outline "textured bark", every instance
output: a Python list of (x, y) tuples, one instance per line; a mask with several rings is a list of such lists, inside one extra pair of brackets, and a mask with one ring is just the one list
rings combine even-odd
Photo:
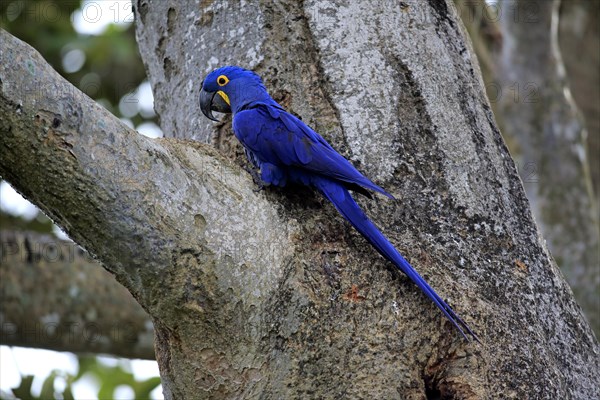
[(33, 347), (62, 351), (102, 353), (131, 358), (154, 359), (154, 334), (151, 320), (127, 290), (96, 262), (86, 255), (82, 249), (73, 242), (61, 240), (45, 235), (0, 230), (0, 344)]
[(600, 249), (598, 217), (592, 186), (589, 161), (586, 149), (586, 133), (584, 121), (573, 99), (568, 83), (558, 41), (560, 0), (505, 1), (499, 20), (503, 34), (503, 44), (500, 51), (496, 53), (495, 86), (502, 91), (497, 96), (496, 110), (502, 131), (520, 168), (521, 176), (535, 217), (551, 252), (571, 286), (577, 299), (597, 333), (600, 329), (599, 299), (600, 285)]
[[(0, 31), (0, 175), (60, 225), (71, 238), (99, 259), (132, 294), (152, 318), (157, 336), (181, 337), (171, 343), (182, 351), (165, 360), (165, 351), (157, 353), (168, 397), (183, 398), (197, 392), (196, 383), (201, 371), (221, 364), (204, 365), (211, 352), (203, 352), (205, 340), (219, 336), (221, 345), (214, 345), (225, 352), (228, 346), (243, 346), (244, 351), (236, 354), (246, 359), (242, 365), (251, 378), (259, 341), (249, 339), (257, 334), (264, 299), (271, 299), (286, 265), (294, 258), (292, 239), (294, 223), (283, 221), (277, 211), (280, 206), (253, 192), (252, 179), (209, 146), (173, 140), (151, 140), (133, 131), (63, 79), (45, 63), (38, 53), (4, 31)], [(232, 376), (238, 386), (243, 382)]]
[[(372, 178), (400, 199), (399, 204), (378, 200), (362, 203), (404, 253), (452, 303), (486, 336), (484, 348), (465, 345), (431, 312), (431, 305), (402, 279), (393, 281), (385, 263), (327, 205), (318, 208), (312, 196), (302, 191), (303, 203), (295, 191), (268, 191), (268, 200), (285, 205), (281, 212), (284, 220), (302, 220), (303, 234), (296, 238), (296, 254), (303, 263), (289, 265), (262, 318), (271, 328), (259, 335), (268, 354), (254, 384), (233, 385), (224, 366), (236, 366), (235, 350), (215, 348), (217, 337), (205, 342), (206, 361), (200, 382), (216, 397), (242, 393), (275, 397), (336, 397), (421, 398), (429, 393), (468, 398), (596, 396), (598, 377), (581, 365), (597, 366), (597, 344), (565, 284), (539, 238), (512, 161), (500, 137), (481, 87), (478, 69), (452, 9), (444, 2), (365, 3), (361, 2), (203, 2), (199, 5), (141, 1), (136, 6), (138, 42), (153, 86), (163, 129), (169, 136), (185, 136), (215, 143), (225, 155), (240, 154), (238, 145), (230, 140), (229, 118), (214, 132), (198, 112), (197, 95), (203, 74), (220, 65), (237, 64), (258, 70), (275, 97), (313, 126)], [(158, 338), (159, 351), (166, 357), (179, 353), (169, 332)], [(565, 364), (557, 363), (561, 349), (569, 349)]]
[[(41, 104), (21, 95), (24, 88), (6, 84), (28, 74), (27, 59), (41, 61), (4, 34), (1, 40), (20, 50), (2, 56), (0, 112), (7, 116), (1, 126), (0, 173), (59, 221), (72, 237), (96, 255), (124, 283), (154, 319), (157, 355), (166, 398), (491, 398), (598, 398), (598, 345), (570, 291), (540, 239), (515, 168), (496, 127), (480, 81), (478, 67), (451, 5), (441, 2), (405, 1), (401, 6), (358, 2), (193, 2), (141, 1), (135, 4), (138, 41), (152, 81), (163, 128), (169, 135), (212, 141), (227, 156), (239, 153), (226, 121), (215, 132), (200, 118), (197, 96), (203, 73), (218, 64), (235, 63), (252, 67), (265, 76), (274, 94), (400, 200), (361, 200), (373, 218), (430, 282), (482, 336), (484, 345), (465, 343), (436, 309), (408, 280), (394, 271), (329, 205), (305, 188), (255, 192), (246, 173), (209, 146), (169, 139), (154, 141), (136, 135), (78, 93), (60, 102), (62, 89)], [(63, 123), (58, 134), (42, 110), (73, 119), (65, 104), (81, 104), (81, 126)], [(65, 158), (60, 170), (35, 169), (23, 154), (34, 148), (39, 159)], [(64, 82), (36, 63), (36, 78)], [(55, 188), (40, 184), (41, 178), (61, 174)], [(44, 144), (50, 130), (56, 138)], [(68, 143), (66, 152), (54, 143)]]

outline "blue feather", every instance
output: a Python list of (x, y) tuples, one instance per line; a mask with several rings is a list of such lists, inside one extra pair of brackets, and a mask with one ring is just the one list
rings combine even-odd
[(407, 275), (435, 304), (460, 332), (465, 339), (470, 340), (465, 332), (472, 336), (475, 340), (479, 341), (476, 335), (469, 327), (437, 293), (433, 289), (404, 258), (370, 220), (364, 213), (345, 188), (334, 181), (316, 176), (312, 181), (313, 186), (319, 190), (336, 208), (373, 246), (382, 255), (390, 261), (399, 269)]
[(235, 113), (233, 121), (233, 127), (235, 135), (245, 147), (255, 154), (258, 159), (271, 164), (295, 167), (326, 177), (350, 184), (355, 184), (383, 194), (393, 199), (393, 196), (361, 174), (351, 163), (333, 149), (324, 139), (296, 117), (269, 104), (256, 104), (251, 108)]

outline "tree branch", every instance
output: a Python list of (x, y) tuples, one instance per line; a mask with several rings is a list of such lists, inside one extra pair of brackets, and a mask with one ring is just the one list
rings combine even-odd
[(152, 322), (149, 317), (126, 289), (115, 281), (112, 276), (73, 242), (60, 240), (47, 235), (9, 231), (0, 231), (0, 290), (2, 301), (0, 305), (0, 343), (7, 345), (33, 347), (62, 351), (103, 353), (131, 358), (154, 359), (154, 338)]
[[(1, 154), (0, 174), (62, 226), (69, 235), (104, 263), (144, 306), (161, 307), (157, 302), (163, 289), (157, 286), (157, 278), (166, 279), (174, 257), (186, 252), (200, 251), (206, 262), (229, 256), (228, 263), (239, 261), (241, 250), (255, 243), (277, 243), (267, 258), (257, 259), (255, 263), (266, 266), (283, 259), (287, 235), (285, 223), (280, 225), (274, 206), (261, 197), (253, 195), (251, 179), (209, 147), (196, 143), (149, 139), (128, 128), (103, 108), (74, 88), (47, 65), (37, 52), (2, 30), (2, 55), (0, 108), (2, 112), (0, 148)], [(234, 281), (242, 292), (251, 290), (247, 283)], [(260, 283), (267, 283), (270, 278), (264, 277)]]
[[(252, 180), (240, 169), (207, 145), (171, 140), (151, 140), (130, 129), (58, 75), (35, 50), (0, 29), (0, 175), (62, 227), (75, 241), (99, 259), (132, 294), (164, 332), (178, 332), (186, 343), (205, 343), (211, 339), (220, 341), (225, 327), (241, 332), (226, 339), (236, 345), (243, 331), (237, 324), (241, 324), (248, 329), (243, 335), (257, 334), (251, 328), (261, 317), (255, 311), (271, 295), (293, 250), (291, 239), (294, 223), (285, 223), (278, 214), (276, 204), (253, 192)], [(209, 368), (197, 359), (204, 354), (185, 355), (177, 360), (157, 357), (165, 369), (171, 363)], [(166, 373), (162, 381), (175, 389), (172, 379), (186, 380), (186, 373), (171, 377)], [(247, 368), (261, 361), (247, 359), (239, 368)], [(248, 349), (258, 346), (258, 341), (246, 339)], [(242, 316), (253, 314), (253, 322)]]

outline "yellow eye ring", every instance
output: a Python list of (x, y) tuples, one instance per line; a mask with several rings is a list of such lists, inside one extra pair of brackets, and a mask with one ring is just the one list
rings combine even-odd
[(222, 87), (223, 86), (227, 85), (227, 84), (229, 81), (228, 77), (224, 75), (220, 75), (217, 79), (217, 84)]

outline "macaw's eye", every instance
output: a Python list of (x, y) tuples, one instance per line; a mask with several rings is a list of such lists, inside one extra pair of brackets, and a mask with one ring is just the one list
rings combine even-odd
[(217, 78), (217, 82), (219, 86), (225, 86), (229, 81), (229, 80), (226, 75), (221, 75)]

